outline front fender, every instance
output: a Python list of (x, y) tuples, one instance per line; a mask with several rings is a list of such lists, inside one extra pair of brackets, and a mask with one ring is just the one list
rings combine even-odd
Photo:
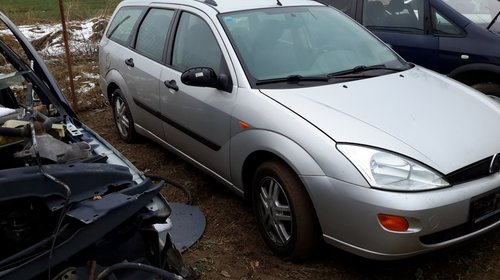
[(253, 153), (260, 152), (265, 152), (270, 153), (281, 159), (289, 165), (300, 177), (308, 175), (313, 176), (324, 176), (325, 174), (319, 165), (309, 153), (298, 144), (285, 136), (272, 131), (253, 129), (244, 131), (232, 137), (231, 142), (230, 157), (232, 178), (236, 187), (243, 190), (244, 186), (243, 173), (243, 169), (246, 161)]

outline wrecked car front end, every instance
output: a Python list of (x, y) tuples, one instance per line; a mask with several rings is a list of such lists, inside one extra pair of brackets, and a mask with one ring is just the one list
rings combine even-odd
[(195, 274), (183, 264), (182, 258), (169, 237), (172, 224), (170, 220), (171, 208), (160, 192), (166, 182), (159, 180), (154, 182), (145, 176), (108, 143), (79, 121), (43, 61), (26, 39), (6, 16), (0, 13), (0, 29), (10, 29), (12, 36), (0, 37), (0, 249), (0, 279), (29, 279), (33, 278), (60, 279), (72, 274), (77, 279), (105, 278), (113, 273), (119, 278), (146, 279), (158, 275), (168, 279), (192, 278)]

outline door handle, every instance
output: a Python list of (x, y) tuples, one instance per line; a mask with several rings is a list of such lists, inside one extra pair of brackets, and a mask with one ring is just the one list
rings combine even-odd
[(175, 90), (173, 91), (178, 91), (179, 89), (179, 87), (177, 85), (175, 80), (166, 81), (168, 80), (164, 81), (164, 85), (168, 88)]
[(135, 66), (133, 58), (130, 58), (125, 60), (125, 64), (131, 67), (134, 67)]

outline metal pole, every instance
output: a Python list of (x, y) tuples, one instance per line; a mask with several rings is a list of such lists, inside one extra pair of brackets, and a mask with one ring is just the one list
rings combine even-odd
[(62, 28), (63, 38), (65, 49), (67, 64), (69, 76), (69, 80), (71, 93), (73, 108), (74, 112), (78, 112), (78, 108), (77, 101), (75, 93), (73, 76), (72, 65), (67, 33), (65, 17), (63, 0), (59, 0), (59, 4), (61, 20)]

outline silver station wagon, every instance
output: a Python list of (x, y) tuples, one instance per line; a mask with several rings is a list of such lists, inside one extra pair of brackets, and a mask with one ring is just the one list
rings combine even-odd
[(266, 243), (277, 256), (296, 260), (310, 255), (323, 241), (355, 254), (374, 259), (398, 259), (445, 247), (476, 236), (500, 225), (500, 103), (494, 99), (437, 73), (406, 62), (366, 29), (337, 10), (314, 1), (296, 0), (207, 0), (127, 1), (119, 3), (100, 44), (100, 73), (102, 90), (111, 102), (118, 131), (122, 139), (129, 142), (138, 134), (151, 138), (208, 173), (252, 203), (259, 229)]

